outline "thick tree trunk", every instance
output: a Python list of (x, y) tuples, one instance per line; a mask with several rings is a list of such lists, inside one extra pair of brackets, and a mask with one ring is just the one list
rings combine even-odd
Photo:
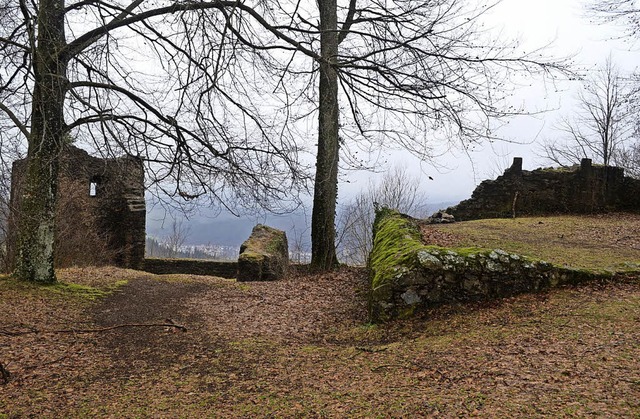
[(312, 219), (312, 255), (311, 266), (317, 270), (329, 270), (335, 268), (338, 263), (335, 250), (335, 215), (337, 195), (337, 181), (339, 154), (339, 128), (338, 85), (337, 73), (332, 64), (336, 62), (338, 52), (337, 7), (336, 0), (319, 0), (321, 36), (321, 54), (324, 61), (320, 63), (319, 74), (319, 131)]
[(53, 264), (55, 222), (54, 221), (58, 165), (64, 129), (64, 116), (63, 112), (66, 83), (66, 61), (58, 56), (65, 44), (64, 25), (63, 15), (64, 0), (43, 0), (39, 3), (37, 48), (33, 55), (34, 77), (34, 86), (27, 169), (25, 176), (21, 199), (17, 262), (14, 275), (21, 280), (49, 283), (56, 281)]

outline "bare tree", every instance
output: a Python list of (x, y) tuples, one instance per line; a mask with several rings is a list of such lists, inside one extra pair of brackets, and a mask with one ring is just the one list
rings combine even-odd
[(283, 198), (305, 179), (297, 167), (298, 146), (305, 138), (306, 117), (316, 116), (318, 132), (312, 230), (312, 266), (319, 270), (335, 267), (335, 220), (338, 166), (342, 154), (356, 153), (359, 147), (401, 146), (426, 159), (433, 156), (434, 142), (468, 143), (492, 136), (489, 129), (491, 118), (511, 116), (521, 110), (504, 106), (505, 88), (520, 73), (550, 75), (564, 66), (540, 60), (538, 51), (516, 56), (514, 46), (489, 38), (481, 25), (481, 16), (493, 6), (461, 0), (348, 0), (318, 0), (316, 5), (295, 0), (277, 2), (221, 0), (199, 1), (132, 2), (80, 0), (66, 5), (64, 0), (1, 0), (2, 20), (0, 27), (0, 59), (3, 70), (0, 91), (0, 117), (14, 125), (11, 135), (21, 135), (27, 140), (29, 161), (21, 222), (17, 277), (48, 282), (56, 280), (52, 264), (58, 158), (67, 132), (102, 153), (139, 155), (148, 162), (147, 173), (159, 192), (190, 199), (206, 195), (216, 202), (266, 206)]
[[(128, 4), (117, 1), (79, 1), (66, 4), (64, 0), (16, 1), (0, 0), (0, 69), (0, 116), (2, 127), (12, 125), (12, 129), (0, 131), (3, 140), (19, 137), (28, 149), (28, 163), (19, 229), (19, 252), (16, 274), (21, 279), (48, 282), (56, 281), (53, 265), (57, 171), (65, 136), (70, 134), (86, 147), (104, 154), (128, 154), (142, 157), (147, 163), (148, 182), (160, 193), (186, 199), (192, 199), (205, 195), (213, 202), (228, 206), (232, 202), (263, 207), (287, 199), (305, 180), (297, 165), (297, 147), (291, 140), (294, 134), (276, 122), (278, 109), (260, 109), (257, 103), (277, 104), (282, 100), (271, 94), (275, 83), (286, 82), (286, 76), (271, 83), (254, 81), (261, 78), (260, 73), (272, 69), (267, 47), (281, 35), (264, 20), (260, 3), (252, 7), (235, 1), (181, 2), (149, 2), (134, 0)], [(252, 33), (259, 25), (265, 42), (240, 50), (245, 41), (243, 32)], [(289, 41), (281, 49), (295, 48)]]
[(9, 185), (9, 181), (7, 173), (11, 173), (0, 160), (2, 167), (2, 174), (0, 180), (0, 272), (6, 272), (8, 267), (7, 254), (7, 242), (9, 211), (9, 200), (10, 196)]
[(636, 140), (635, 142), (626, 147), (617, 150), (613, 157), (613, 159), (616, 165), (625, 169), (625, 174), (634, 178), (640, 179), (640, 141)]
[(391, 170), (386, 172), (379, 184), (370, 183), (367, 189), (357, 194), (354, 198), (341, 208), (338, 219), (338, 238), (337, 246), (342, 259), (349, 264), (365, 265), (373, 244), (373, 225), (375, 214), (375, 206), (378, 205), (398, 210), (403, 213), (418, 217), (426, 216), (426, 195), (423, 191), (422, 178), (409, 175), (405, 166), (396, 166)]
[(372, 229), (374, 213), (374, 202), (370, 193), (371, 187), (369, 189), (358, 194), (345, 205), (339, 208), (337, 223), (337, 229), (338, 237), (336, 243), (336, 247), (341, 259), (346, 263), (354, 265), (365, 265), (372, 246)]
[(425, 159), (431, 159), (439, 142), (463, 145), (493, 137), (490, 128), (492, 119), (515, 115), (523, 110), (503, 106), (507, 88), (518, 73), (547, 75), (566, 70), (562, 65), (541, 60), (539, 54), (519, 55), (514, 53), (515, 47), (487, 37), (480, 18), (495, 5), (456, 0), (413, 1), (397, 0), (388, 2), (351, 0), (343, 6), (333, 1), (318, 0), (319, 26), (310, 17), (301, 21), (308, 26), (298, 28), (310, 35), (319, 29), (321, 49), (319, 63), (319, 131), (312, 223), (312, 268), (329, 269), (337, 263), (335, 252), (335, 217), (338, 163), (341, 155), (357, 151), (358, 147), (402, 147)]
[(579, 163), (582, 158), (591, 158), (596, 162), (607, 166), (611, 164), (615, 155), (631, 137), (634, 130), (635, 118), (629, 107), (632, 101), (633, 91), (630, 87), (628, 80), (622, 77), (618, 69), (609, 57), (604, 66), (597, 71), (593, 76), (585, 80), (583, 87), (577, 98), (577, 106), (574, 114), (568, 117), (563, 117), (557, 127), (558, 131), (564, 135), (560, 140), (547, 141), (544, 145), (544, 154), (548, 159), (557, 164), (564, 166)]
[(631, 38), (636, 38), (640, 36), (640, 4), (635, 0), (586, 0), (586, 8), (588, 16), (601, 23), (621, 22), (625, 25), (626, 31), (626, 35)]
[(0, 181), (0, 272), (5, 272), (8, 266), (7, 259), (7, 241), (9, 210), (10, 188), (9, 190), (10, 180), (8, 174), (10, 171), (6, 164), (0, 158), (0, 164), (2, 167)]
[[(625, 35), (631, 42), (635, 42), (640, 36), (640, 4), (635, 0), (600, 0), (596, 1), (586, 1), (587, 16), (595, 22), (601, 24), (620, 23), (625, 27)], [(613, 158), (616, 165), (624, 167), (627, 173), (633, 177), (640, 178), (640, 143), (638, 139), (640, 136), (640, 122), (636, 116), (635, 128), (635, 143), (624, 146), (614, 152)], [(633, 74), (635, 91), (635, 100), (630, 102), (631, 107), (630, 114), (637, 115), (640, 110), (637, 98), (640, 82), (637, 74)]]
[[(0, 272), (4, 272), (9, 269), (8, 250), (9, 218), (11, 214), (10, 209), (11, 185), (12, 162), (22, 157), (22, 151), (16, 138), (3, 138), (0, 134)], [(8, 128), (6, 127), (0, 127), (0, 132)]]
[(183, 219), (178, 220), (173, 218), (171, 225), (171, 229), (169, 234), (164, 238), (164, 242), (165, 246), (169, 249), (170, 253), (169, 257), (176, 257), (181, 250), (187, 239), (191, 231), (189, 226), (185, 225)]
[(309, 227), (301, 228), (297, 228), (295, 224), (289, 230), (290, 234), (289, 235), (290, 259), (294, 262), (300, 264), (309, 262), (310, 248), (310, 244), (308, 243)]

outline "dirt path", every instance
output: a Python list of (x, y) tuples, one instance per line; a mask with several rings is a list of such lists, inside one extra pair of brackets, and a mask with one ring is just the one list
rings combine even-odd
[(177, 328), (127, 327), (115, 330), (105, 336), (102, 343), (117, 369), (131, 373), (133, 365), (141, 368), (163, 365), (188, 354), (195, 359), (206, 360), (206, 355), (243, 339), (259, 339), (283, 343), (309, 343), (326, 342), (331, 330), (352, 327), (366, 322), (366, 297), (362, 295), (366, 279), (363, 269), (346, 269), (331, 275), (304, 275), (277, 282), (261, 282), (239, 283), (222, 279), (199, 277), (195, 283), (184, 277), (182, 282), (153, 279), (134, 279), (91, 309), (95, 325), (103, 327), (125, 324), (157, 324), (174, 322), (187, 328), (187, 333)]
[(152, 366), (157, 367), (169, 365), (183, 353), (190, 351), (198, 342), (203, 329), (203, 317), (197, 313), (191, 314), (188, 309), (187, 301), (198, 294), (207, 292), (210, 286), (205, 283), (185, 283), (167, 282), (149, 279), (134, 279), (95, 306), (91, 311), (94, 323), (99, 327), (107, 327), (128, 324), (159, 324), (175, 322), (186, 327), (188, 332), (183, 332), (179, 329), (170, 327), (125, 327), (114, 330), (104, 335), (100, 342), (102, 351), (108, 354), (112, 361), (111, 372), (117, 375), (136, 373)]

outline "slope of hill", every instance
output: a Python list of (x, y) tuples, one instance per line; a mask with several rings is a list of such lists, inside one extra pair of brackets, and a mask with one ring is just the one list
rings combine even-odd
[[(640, 283), (636, 276), (618, 282), (592, 283), (490, 302), (441, 306), (410, 320), (379, 325), (368, 324), (366, 270), (348, 268), (326, 275), (296, 273), (282, 282), (242, 283), (210, 277), (158, 275), (110, 268), (93, 269), (68, 269), (59, 272), (63, 284), (45, 287), (21, 283), (0, 276), (0, 418), (27, 417), (463, 417), (636, 417), (640, 416)], [(478, 222), (432, 229), (442, 243), (488, 240), (487, 247), (506, 247), (511, 241), (535, 253), (548, 247), (549, 256), (597, 268), (621, 263), (617, 249), (637, 251), (636, 233), (637, 219), (622, 216), (593, 221), (593, 231), (587, 218), (564, 219), (561, 226), (550, 218)], [(585, 247), (556, 245), (551, 238), (524, 240), (527, 231), (545, 228), (564, 241)], [(591, 257), (596, 248), (609, 248), (601, 257)], [(567, 235), (581, 230), (583, 239)]]

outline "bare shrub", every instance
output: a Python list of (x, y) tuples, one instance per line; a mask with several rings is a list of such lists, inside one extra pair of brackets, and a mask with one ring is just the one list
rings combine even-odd
[(345, 205), (340, 208), (338, 219), (338, 252), (342, 261), (350, 264), (359, 265), (365, 265), (373, 245), (373, 225), (376, 205), (392, 208), (415, 217), (421, 217), (426, 215), (426, 195), (422, 190), (420, 177), (410, 175), (405, 167), (396, 166), (391, 170), (386, 172), (379, 184), (370, 183), (367, 189), (361, 192)]
[(640, 141), (638, 141), (633, 144), (622, 149), (618, 150), (614, 153), (613, 159), (616, 165), (625, 169), (625, 174), (636, 179), (640, 179)]
[(171, 224), (171, 231), (164, 239), (163, 243), (167, 249), (168, 248), (170, 253), (168, 257), (177, 257), (190, 233), (190, 227), (185, 225), (183, 219), (178, 220), (174, 218)]

